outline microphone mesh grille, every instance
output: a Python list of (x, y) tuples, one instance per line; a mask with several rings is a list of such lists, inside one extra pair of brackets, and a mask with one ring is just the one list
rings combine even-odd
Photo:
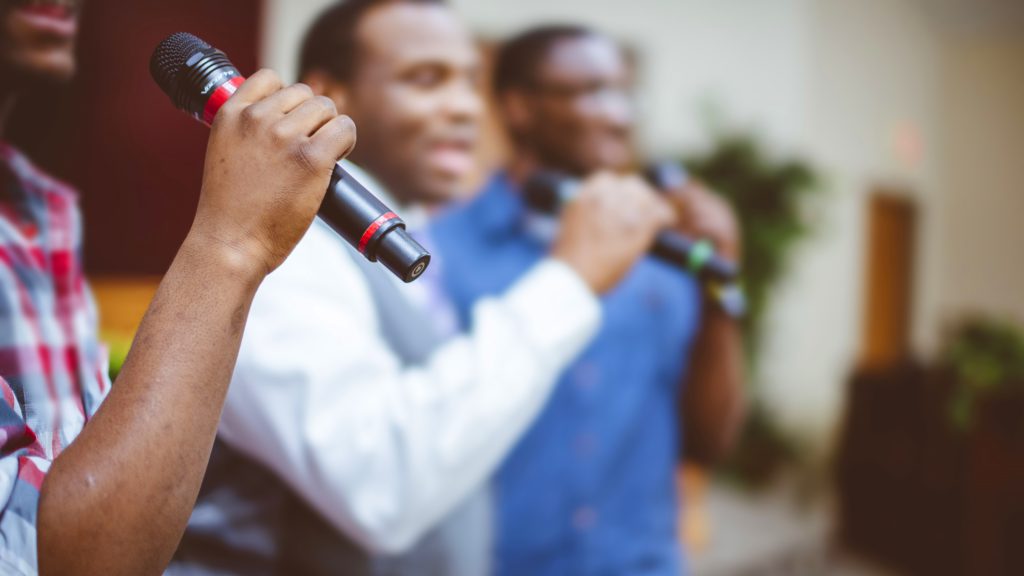
[(190, 33), (180, 32), (172, 35), (161, 42), (153, 52), (150, 62), (150, 71), (153, 78), (165, 93), (172, 96), (176, 93), (179, 75), (188, 59), (198, 51), (210, 49), (210, 45)]

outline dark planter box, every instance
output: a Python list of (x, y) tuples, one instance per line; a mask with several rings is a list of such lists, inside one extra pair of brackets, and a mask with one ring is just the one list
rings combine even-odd
[(969, 471), (967, 480), (966, 521), (966, 573), (971, 575), (1002, 574), (1024, 575), (1024, 394), (1018, 390), (989, 398), (979, 409), (980, 418), (971, 433), (969, 448)]
[(938, 576), (1024, 574), (1021, 552), (1024, 547), (1022, 500), (1024, 484), (1021, 468), (1024, 457), (1024, 398), (1020, 393), (992, 399), (980, 405), (971, 433), (958, 432), (951, 427), (948, 406), (955, 382), (948, 372), (924, 369), (908, 364), (882, 371), (857, 373), (850, 382), (847, 410), (836, 464), (840, 514), (839, 536), (844, 546), (908, 574)]

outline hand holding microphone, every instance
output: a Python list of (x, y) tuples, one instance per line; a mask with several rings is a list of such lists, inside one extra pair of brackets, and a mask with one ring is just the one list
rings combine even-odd
[[(656, 214), (662, 208), (650, 207), (648, 225), (657, 224), (638, 255), (646, 252), (700, 278), (710, 299), (728, 316), (738, 319), (746, 313), (746, 299), (739, 281), (739, 226), (731, 208), (723, 200), (691, 181), (681, 166), (664, 164), (652, 167), (646, 174), (647, 181), (661, 192), (658, 200), (672, 207), (669, 220), (665, 220)], [(554, 213), (564, 209), (563, 228), (570, 223), (581, 228), (623, 225), (623, 219), (635, 210), (629, 203), (643, 202), (644, 190), (652, 194), (648, 184), (636, 177), (601, 175), (581, 182), (557, 172), (541, 171), (529, 177), (524, 186), (526, 204), (539, 212)], [(635, 231), (633, 237), (621, 232), (621, 244), (601, 244), (592, 239), (593, 245), (578, 266), (585, 278), (590, 266), (606, 276), (599, 276), (597, 285), (609, 289), (630, 269), (616, 269), (617, 256), (637, 246), (630, 243), (641, 240), (649, 230)], [(598, 198), (603, 202), (602, 209), (588, 206)], [(611, 267), (594, 264), (606, 258)]]
[[(651, 183), (664, 192), (663, 197), (678, 211), (674, 229), (659, 231), (649, 246), (651, 255), (679, 268), (691, 271), (702, 278), (718, 283), (728, 283), (737, 280), (738, 269), (732, 256), (739, 256), (738, 229), (727, 205), (709, 193), (692, 185), (681, 170), (676, 180), (655, 181)], [(558, 172), (542, 171), (533, 175), (526, 183), (524, 189), (526, 203), (535, 210), (546, 213), (556, 213), (566, 206), (572, 205), (582, 189), (580, 182)], [(727, 247), (728, 253), (720, 254), (721, 247)], [(613, 202), (622, 198), (612, 195)], [(674, 182), (666, 190), (664, 184)]]
[[(292, 218), (307, 213), (313, 199), (321, 198), (318, 213), (325, 222), (370, 261), (378, 261), (407, 283), (419, 277), (429, 264), (430, 254), (406, 233), (404, 222), (336, 163), (356, 142), (351, 120), (338, 116), (333, 104), (324, 98), (314, 98), (309, 88), (298, 85), (282, 89), (280, 79), (270, 71), (262, 71), (246, 83), (226, 55), (189, 33), (176, 33), (164, 40), (154, 52), (149, 66), (155, 81), (179, 108), (214, 128), (210, 149), (220, 150), (217, 155), (208, 155), (205, 176), (234, 192), (214, 194), (220, 201), (201, 201), (197, 224), (203, 224), (204, 204), (220, 204), (209, 212), (224, 220), (216, 226), (201, 227), (222, 243), (262, 246), (268, 270), (279, 265), (299, 240), (312, 219)], [(254, 196), (269, 194), (275, 198), (273, 208), (285, 211), (270, 218), (271, 210), (261, 224), (249, 220), (248, 213), (259, 214), (260, 202), (250, 203)], [(305, 185), (322, 180), (326, 193), (308, 195)], [(232, 147), (246, 147), (247, 153), (234, 153)], [(230, 226), (231, 221), (246, 222), (240, 226)]]
[(718, 258), (726, 262), (734, 264), (741, 261), (741, 233), (739, 224), (732, 209), (725, 200), (691, 178), (679, 164), (667, 162), (651, 165), (645, 172), (646, 179), (664, 194), (671, 203), (677, 214), (677, 222), (673, 229), (687, 238), (701, 238), (711, 243)]
[(658, 196), (648, 184), (636, 176), (623, 177), (607, 173), (601, 173), (580, 182), (573, 201), (567, 204), (562, 214), (559, 234), (551, 254), (571, 266), (597, 294), (601, 294), (613, 288), (649, 249), (659, 231), (671, 225), (674, 221), (672, 209), (666, 201)]
[(306, 231), (322, 202), (335, 162), (351, 150), (356, 140), (355, 126), (347, 116), (339, 116), (331, 99), (315, 97), (308, 87), (296, 85), (285, 88), (276, 73), (263, 69), (240, 86), (234, 96), (222, 106), (213, 125), (207, 151), (202, 191), (196, 217), (190, 235), (212, 245), (225, 247), (240, 256), (240, 262), (253, 264), (255, 275), (267, 274), (281, 264)]

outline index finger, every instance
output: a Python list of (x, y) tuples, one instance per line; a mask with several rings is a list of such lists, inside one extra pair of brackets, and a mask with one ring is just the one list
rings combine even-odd
[(684, 205), (697, 201), (702, 193), (708, 192), (704, 185), (692, 179), (687, 181), (684, 185), (667, 190), (667, 196), (674, 201), (677, 200)]
[(310, 151), (327, 162), (336, 162), (349, 154), (356, 144), (356, 127), (350, 117), (340, 114), (319, 128), (309, 141)]
[(277, 73), (268, 69), (261, 69), (246, 80), (228, 101), (235, 105), (249, 105), (258, 102), (280, 90), (283, 86), (283, 82)]
[(652, 213), (659, 226), (663, 228), (673, 225), (677, 222), (677, 214), (666, 200), (659, 196), (652, 197)]

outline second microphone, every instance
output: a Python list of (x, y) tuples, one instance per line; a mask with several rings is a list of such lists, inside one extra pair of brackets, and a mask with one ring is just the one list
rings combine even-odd
[[(736, 280), (739, 274), (737, 266), (717, 255), (709, 241), (701, 239), (694, 239), (675, 233), (666, 231), (659, 234), (650, 251), (651, 255), (678, 268), (690, 271), (703, 279), (726, 283)], [(542, 171), (530, 176), (524, 187), (525, 201), (534, 210), (545, 213), (556, 213), (564, 203), (570, 201), (576, 194), (578, 181), (559, 172)], [(647, 174), (653, 185), (660, 187), (664, 176), (660, 172)], [(677, 173), (673, 172), (671, 176), (685, 179), (685, 172), (681, 171)]]

